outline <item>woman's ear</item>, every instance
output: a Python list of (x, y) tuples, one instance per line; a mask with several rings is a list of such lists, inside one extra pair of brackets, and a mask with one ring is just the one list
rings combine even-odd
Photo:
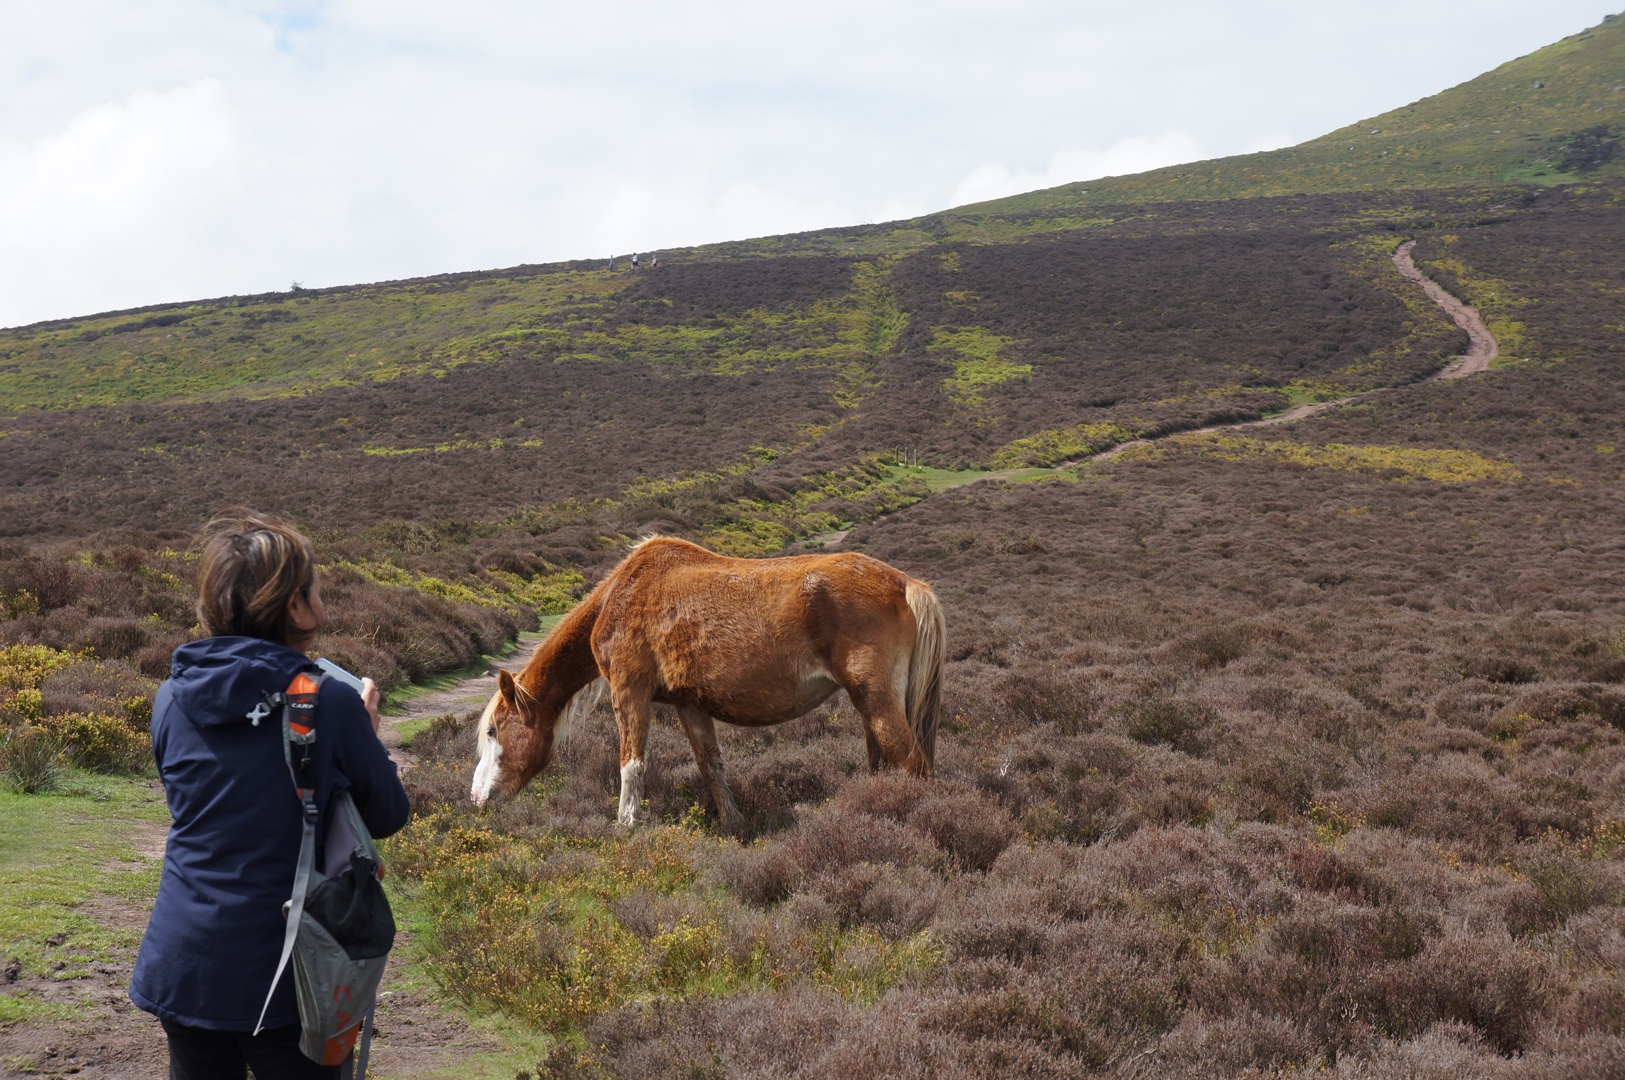
[(311, 625), (314, 615), (302, 592), (297, 591), (289, 597), (286, 608), (287, 617), (291, 625), (302, 632), (309, 632), (315, 628)]

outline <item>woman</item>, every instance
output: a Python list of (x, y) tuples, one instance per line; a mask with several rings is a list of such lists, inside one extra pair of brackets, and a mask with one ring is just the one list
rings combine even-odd
[[(311, 542), (285, 522), (252, 513), (209, 523), (198, 572), (198, 617), (207, 637), (176, 649), (170, 679), (157, 691), (152, 718), (152, 747), (173, 819), (156, 904), (140, 949), (129, 994), (135, 1005), (158, 1016), (168, 1037), (172, 1079), (242, 1077), (250, 1066), (258, 1079), (338, 1077), (340, 1066), (322, 1067), (301, 1055), (293, 971), (284, 971), (269, 1004), (261, 1034), (252, 1035), (277, 966), (284, 935), (283, 905), (292, 892), (301, 834), (302, 810), (284, 756), (281, 725), (275, 713), (263, 723), (251, 716), (266, 694), (283, 691), (303, 667), (325, 615)], [(317, 867), (327, 864), (321, 846), (336, 795), (347, 788), (375, 838), (395, 833), (408, 819), (408, 798), (379, 738), (378, 689), (367, 679), (361, 693), (333, 679), (320, 689), (316, 731)]]

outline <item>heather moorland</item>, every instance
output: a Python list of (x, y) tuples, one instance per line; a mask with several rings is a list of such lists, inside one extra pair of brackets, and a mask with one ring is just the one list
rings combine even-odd
[[(118, 1005), (164, 825), (143, 728), (170, 650), (197, 632), (189, 603), (192, 531), (214, 511), (245, 500), (300, 521), (319, 543), (331, 623), (318, 648), (397, 693), (415, 817), (385, 848), (403, 926), (398, 1002), (380, 1023), (381, 1076), (1084, 1076), (1610, 1077), (1625, 1072), (1625, 538), (1619, 508), (1625, 477), (1625, 183), (1616, 178), (1620, 104), (1542, 76), (1566, 97), (1530, 119), (1553, 171), (1460, 141), (1522, 64), (1599, 71), (1625, 34), (1615, 21), (1416, 106), (1426, 151), (1474, 163), (1460, 178), (1326, 170), (1310, 150), (1281, 151), (1273, 187), (1180, 197), (1162, 177), (1124, 178), (1063, 206), (1047, 193), (907, 222), (664, 254), (658, 271), (576, 264), (214, 301), (0, 331), (0, 760), (5, 836), (66, 819), (59, 843), (98, 853), (93, 866), (30, 847), (0, 871), (0, 1068), (51, 1075), (160, 1075), (157, 1033)], [(822, 549), (867, 552), (933, 584), (947, 613), (950, 657), (934, 778), (868, 773), (860, 721), (843, 697), (777, 729), (721, 732), (745, 833), (722, 836), (685, 738), (669, 716), (652, 733), (646, 827), (614, 824), (620, 771), (613, 716), (602, 706), (551, 769), (517, 797), (477, 810), (469, 800), (474, 710), (413, 710), (413, 686), (474, 678), (505, 643), (563, 613), (643, 535), (681, 535), (743, 558)], [(1409, 239), (1420, 271), (1478, 311), (1500, 349), (1488, 371), (1438, 380), (1469, 338), (1390, 258)], [(1251, 424), (1315, 402), (1339, 404), (1293, 423)]]

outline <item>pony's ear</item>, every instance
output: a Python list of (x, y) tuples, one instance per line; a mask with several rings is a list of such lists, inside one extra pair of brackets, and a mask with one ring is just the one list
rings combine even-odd
[(515, 708), (517, 699), (516, 684), (512, 674), (504, 669), (498, 671), (498, 680), (499, 692), (505, 704), (511, 709)]

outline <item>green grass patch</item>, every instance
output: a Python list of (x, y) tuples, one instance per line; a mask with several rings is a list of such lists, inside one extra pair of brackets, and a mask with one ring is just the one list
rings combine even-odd
[[(170, 820), (160, 786), (154, 781), (108, 777), (74, 772), (64, 794), (26, 796), (0, 791), (0, 957), (20, 959), (25, 974), (65, 979), (86, 975), (94, 966), (126, 959), (139, 943), (140, 930), (111, 928), (99, 922), (91, 905), (100, 897), (119, 905), (150, 908), (157, 891), (162, 861), (142, 857), (132, 844), (132, 833), (149, 829), (154, 843)], [(52, 1007), (29, 996), (12, 993), (0, 986), (0, 1023), (29, 1018), (51, 1018)], [(61, 934), (60, 945), (48, 944)]]
[(1280, 392), (1286, 396), (1286, 403), (1281, 408), (1273, 410), (1265, 415), (1277, 415), (1303, 405), (1337, 400), (1349, 395), (1349, 389), (1323, 382), (1299, 380), (1280, 387)]
[(992, 464), (1007, 469), (1053, 466), (1063, 461), (1075, 459), (1103, 451), (1117, 445), (1140, 437), (1140, 430), (1114, 423), (1103, 422), (1042, 431), (1010, 442), (993, 454)]
[(1599, 162), (1574, 153), (1586, 134), (1602, 124), (1617, 134), (1620, 126), (1620, 73), (1625, 70), (1625, 20), (1612, 20), (1520, 57), (1455, 87), (1300, 144), (1283, 149), (1179, 165), (1127, 176), (1091, 179), (965, 207), (945, 216), (950, 230), (961, 220), (974, 231), (1005, 220), (1031, 227), (1047, 219), (1057, 228), (1076, 228), (1075, 219), (1100, 205), (1263, 197), (1305, 193), (1525, 183), (1542, 185), (1625, 176), (1625, 154)]
[(948, 354), (953, 365), (953, 374), (944, 381), (944, 388), (950, 400), (963, 407), (976, 407), (985, 403), (984, 392), (989, 388), (1012, 380), (1030, 378), (1033, 365), (1010, 360), (1003, 352), (1016, 343), (1014, 339), (994, 334), (980, 327), (935, 327), (928, 351)]
[(1400, 482), (1418, 479), (1455, 484), (1488, 481), (1510, 482), (1521, 478), (1521, 472), (1511, 463), (1462, 450), (1430, 449), (1401, 446), (1327, 444), (1316, 446), (1281, 440), (1271, 440), (1216, 433), (1174, 437), (1154, 445), (1125, 450), (1122, 460), (1172, 453), (1194, 453), (1238, 462), (1271, 458), (1307, 467), (1356, 472), (1387, 473)]
[[(538, 617), (538, 630), (521, 634), (495, 653), (483, 656), (477, 661), (459, 670), (437, 674), (421, 682), (404, 685), (386, 693), (380, 710), (385, 716), (403, 711), (414, 701), (428, 694), (453, 688), (465, 680), (485, 674), (494, 662), (505, 659), (521, 649), (532, 650), (568, 612), (560, 612)], [(405, 739), (429, 723), (429, 719), (404, 723), (399, 729)]]

